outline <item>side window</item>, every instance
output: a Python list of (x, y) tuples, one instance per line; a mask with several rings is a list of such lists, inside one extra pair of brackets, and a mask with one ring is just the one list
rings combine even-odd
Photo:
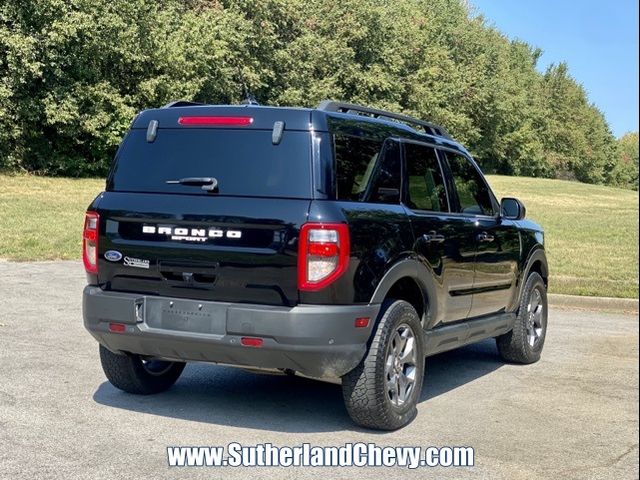
[(362, 202), (385, 203), (399, 203), (401, 171), (400, 152), (399, 145), (394, 141), (388, 140), (384, 142), (360, 137), (341, 135), (335, 135), (334, 140), (335, 146), (337, 194), (337, 199)]
[(445, 186), (436, 153), (434, 148), (412, 143), (405, 143), (405, 156), (407, 168), (408, 187), (407, 192), (407, 206), (412, 209), (442, 212), (448, 212), (448, 204)]
[(450, 168), (460, 204), (459, 213), (486, 215), (492, 216), (494, 212), (491, 196), (486, 183), (477, 170), (469, 161), (466, 157), (449, 152), (443, 152), (447, 159)]
[(375, 203), (386, 203), (399, 204), (400, 200), (401, 162), (400, 144), (392, 140), (387, 140), (383, 147), (381, 156), (379, 157), (370, 180), (368, 181), (363, 201)]

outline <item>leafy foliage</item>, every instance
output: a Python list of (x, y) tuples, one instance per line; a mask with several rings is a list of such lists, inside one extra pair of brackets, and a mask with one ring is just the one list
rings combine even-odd
[(639, 139), (638, 132), (629, 132), (624, 135), (617, 141), (617, 145), (619, 154), (619, 160), (614, 166), (609, 175), (609, 183), (620, 186), (626, 187), (630, 186), (638, 191), (639, 153)]
[(608, 183), (637, 189), (637, 133), (635, 163), (629, 160), (628, 148), (615, 141), (601, 112), (589, 103), (584, 89), (570, 77), (565, 64), (553, 66), (543, 75), (535, 69), (541, 52), (522, 42), (509, 40), (470, 11), (463, 0), (243, 0), (27, 0), (0, 3), (0, 168), (73, 176), (103, 175), (135, 112), (180, 98), (221, 104), (240, 101), (245, 83), (262, 104), (313, 106), (326, 97), (406, 112), (442, 124), (471, 151), (486, 170), (515, 175), (572, 178), (591, 183)]

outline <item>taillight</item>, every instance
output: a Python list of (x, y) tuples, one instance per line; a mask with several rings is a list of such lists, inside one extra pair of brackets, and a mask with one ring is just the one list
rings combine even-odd
[(322, 289), (334, 281), (345, 272), (348, 266), (350, 252), (349, 231), (347, 224), (311, 223), (302, 224), (300, 232), (298, 259), (298, 286), (299, 290), (313, 291)]
[(83, 262), (87, 273), (98, 274), (98, 241), (99, 217), (98, 213), (89, 211), (85, 213), (85, 218), (83, 234)]

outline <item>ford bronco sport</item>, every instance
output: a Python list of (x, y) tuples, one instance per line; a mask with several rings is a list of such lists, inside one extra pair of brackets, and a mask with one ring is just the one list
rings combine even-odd
[(104, 191), (88, 207), (83, 231), (83, 258), (88, 280), (83, 296), (84, 325), (98, 341), (102, 366), (109, 381), (118, 388), (134, 394), (158, 393), (174, 385), (188, 361), (211, 362), (301, 374), (309, 377), (340, 379), (347, 412), (358, 425), (389, 430), (403, 427), (415, 417), (425, 371), (425, 357), (495, 336), (499, 352), (507, 362), (530, 363), (539, 360), (547, 329), (547, 268), (541, 227), (524, 219), (525, 207), (513, 197), (498, 202), (470, 154), (440, 126), (406, 116), (355, 105), (325, 101), (317, 109), (277, 108), (250, 105), (217, 106), (178, 102), (139, 113), (115, 156)]

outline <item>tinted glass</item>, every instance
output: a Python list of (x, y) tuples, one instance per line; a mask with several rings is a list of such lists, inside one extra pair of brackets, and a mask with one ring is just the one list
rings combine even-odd
[(451, 170), (460, 205), (459, 213), (487, 215), (492, 216), (494, 212), (490, 193), (486, 184), (478, 171), (470, 162), (466, 157), (448, 152), (444, 152)]
[(406, 160), (408, 181), (407, 198), (407, 206), (412, 209), (442, 212), (448, 212), (448, 205), (445, 186), (436, 153), (433, 148), (417, 144), (405, 143), (405, 156)]
[(399, 203), (401, 171), (400, 148), (397, 142), (389, 141), (383, 142), (364, 138), (341, 135), (334, 135), (335, 146), (337, 192), (337, 199), (342, 200), (379, 203)]
[(160, 129), (154, 142), (146, 142), (146, 130), (131, 130), (119, 153), (118, 160), (114, 168), (110, 189), (120, 191), (208, 194), (200, 188), (181, 185), (167, 185), (166, 181), (189, 177), (215, 177), (218, 182), (220, 195), (311, 198), (311, 175), (310, 132), (285, 131), (279, 145), (272, 145), (272, 130), (195, 129)]
[(365, 201), (377, 203), (388, 203), (399, 204), (400, 200), (401, 176), (401, 148), (399, 143), (395, 141), (387, 140), (384, 145), (382, 155), (377, 164), (371, 179), (369, 191), (365, 197)]

